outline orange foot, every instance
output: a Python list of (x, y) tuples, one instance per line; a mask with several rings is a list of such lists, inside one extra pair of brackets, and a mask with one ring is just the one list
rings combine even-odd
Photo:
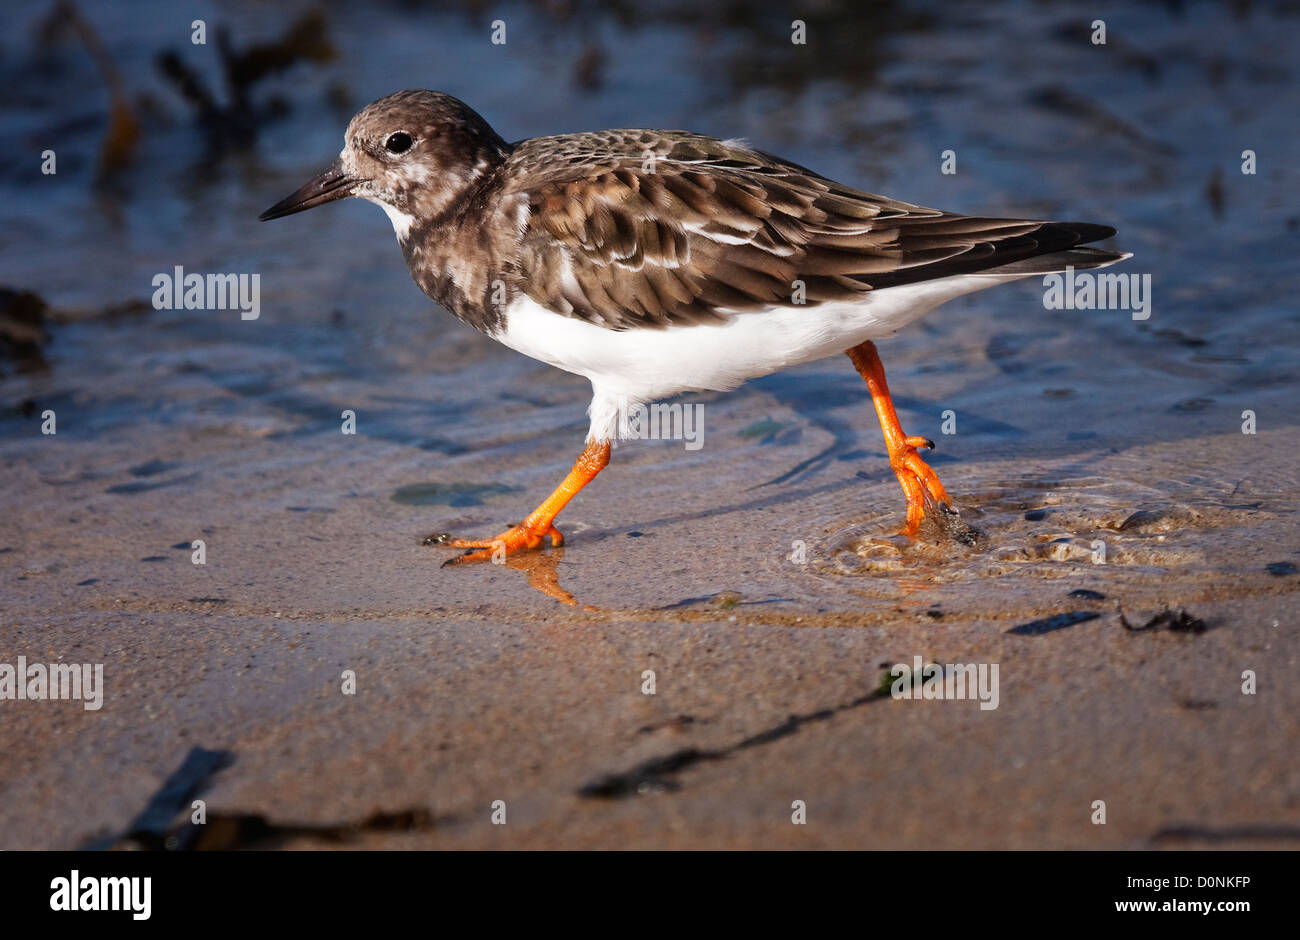
[(899, 534), (910, 536), (916, 534), (928, 508), (934, 513), (937, 506), (951, 512), (951, 501), (943, 485), (933, 470), (919, 455), (918, 448), (934, 449), (935, 444), (928, 439), (920, 437), (905, 437), (898, 448), (890, 448), (890, 463), (904, 491), (907, 502), (906, 522)]
[(456, 538), (447, 533), (441, 533), (428, 536), (423, 540), (423, 545), (436, 545), (454, 548), (483, 549), (452, 558), (443, 563), (443, 567), (462, 563), (489, 560), (496, 554), (500, 557), (539, 547), (546, 536), (550, 536), (552, 546), (563, 546), (564, 537), (551, 523), (530, 523), (525, 522), (514, 526), (489, 540), (472, 540)]
[(446, 533), (427, 536), (422, 544), (457, 548), (480, 549), (449, 560), (444, 566), (470, 562), (493, 560), (502, 562), (510, 554), (539, 547), (548, 535), (555, 547), (563, 545), (565, 539), (552, 522), (570, 500), (608, 464), (611, 446), (609, 441), (590, 441), (563, 482), (525, 521), (488, 540), (468, 540), (455, 538)]
[(917, 448), (933, 449), (935, 444), (927, 438), (905, 435), (892, 402), (883, 367), (873, 342), (867, 341), (848, 350), (847, 354), (862, 377), (866, 382), (878, 415), (887, 447), (891, 465), (904, 491), (907, 502), (906, 522), (899, 535), (915, 535), (929, 507), (933, 515), (936, 511), (951, 511), (951, 500), (936, 474), (920, 456)]

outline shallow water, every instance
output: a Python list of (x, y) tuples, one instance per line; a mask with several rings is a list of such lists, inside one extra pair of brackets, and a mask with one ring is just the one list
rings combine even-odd
[[(341, 406), (360, 410), (363, 438), (387, 442), (417, 460), (391, 498), (404, 505), (493, 506), (521, 515), (532, 494), (491, 479), (462, 480), (456, 464), (558, 432), (577, 441), (585, 385), (495, 347), (433, 307), (411, 284), (384, 217), (371, 206), (350, 203), (264, 226), (255, 214), (332, 157), (349, 114), (370, 99), (404, 85), (431, 85), (462, 95), (509, 138), (610, 125), (683, 126), (750, 141), (861, 187), (963, 212), (1091, 219), (1118, 227), (1117, 245), (1135, 254), (1121, 271), (1152, 277), (1152, 316), (1139, 322), (1123, 310), (1047, 310), (1037, 280), (960, 299), (884, 345), (883, 353), (908, 431), (937, 439), (936, 468), (963, 472), (960, 501), (994, 530), (967, 571), (1072, 551), (1046, 536), (1081, 537), (1144, 504), (1194, 504), (1232, 486), (1236, 503), (1273, 499), (1266, 483), (1225, 465), (1247, 408), (1265, 431), (1291, 425), (1300, 339), (1293, 289), (1300, 266), (1293, 66), (1283, 53), (1300, 37), (1300, 17), (1247, 6), (1127, 4), (1092, 14), (1108, 21), (1107, 45), (1094, 45), (1068, 4), (1015, 4), (950, 13), (945, 5), (891, 6), (812, 22), (818, 53), (788, 43), (780, 17), (639, 12), (623, 20), (579, 7), (508, 7), (506, 46), (492, 46), (482, 13), (410, 11), (405, 5), (327, 8), (322, 32), (336, 57), (299, 65), (254, 87), (256, 140), (222, 149), (152, 63), (162, 50), (176, 50), (204, 81), (219, 82), (216, 52), (145, 3), (86, 14), (119, 72), (143, 130), (133, 159), (111, 175), (96, 174), (109, 97), (89, 55), (73, 36), (34, 41), (49, 4), (21, 6), (3, 61), (5, 86), (15, 89), (4, 122), (0, 283), (37, 292), (56, 309), (42, 372), (5, 368), (3, 434), (21, 455), (37, 411), (51, 406), (85, 442), (153, 426), (315, 442), (335, 433)], [(834, 359), (754, 382), (733, 396), (704, 396), (714, 443), (729, 455), (715, 470), (724, 486), (833, 484), (855, 468), (880, 480), (880, 447), (861, 383)], [(153, 275), (174, 267), (261, 275), (261, 318), (243, 322), (236, 311), (152, 311), (103, 316), (105, 305), (149, 299)], [(1103, 452), (1209, 436), (1225, 443), (1204, 474), (1130, 459), (1123, 479), (1090, 475)], [(208, 26), (231, 20), (236, 47), (278, 36), (291, 19), (257, 4), (233, 4)], [(840, 498), (815, 523), (839, 546), (846, 531), (889, 531), (897, 502), (868, 517), (847, 516)], [(1075, 483), (1049, 472), (986, 480), (981, 461), (1016, 453), (1065, 462)], [(1044, 502), (1063, 503), (1035, 533), (1013, 536), (1001, 520)], [(785, 470), (758, 481), (749, 454), (780, 451)], [(850, 570), (877, 572), (901, 562), (877, 546)], [(173, 479), (120, 484), (132, 492), (189, 481), (179, 464)], [(34, 173), (44, 147), (58, 152), (57, 175)], [(1239, 172), (1244, 149), (1257, 151), (1258, 173)], [(943, 150), (956, 152), (956, 175), (939, 172)], [(666, 506), (682, 495), (671, 484), (655, 488)], [(940, 433), (951, 410), (957, 433)], [(1293, 480), (1276, 487), (1286, 503)]]

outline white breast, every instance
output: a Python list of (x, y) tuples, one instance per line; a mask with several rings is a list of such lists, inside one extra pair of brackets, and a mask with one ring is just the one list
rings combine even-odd
[(405, 241), (415, 220), (413, 216), (396, 208), (376, 197), (365, 196), (367, 200), (381, 207), (390, 219), (399, 243)]

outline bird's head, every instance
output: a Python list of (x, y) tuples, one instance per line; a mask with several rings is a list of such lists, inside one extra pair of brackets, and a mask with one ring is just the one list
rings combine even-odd
[(401, 240), (416, 221), (437, 218), (464, 195), (510, 151), (508, 146), (478, 114), (454, 97), (434, 91), (414, 90), (399, 92), (373, 102), (357, 114), (348, 125), (340, 158), (328, 169), (258, 216), (263, 221), (278, 218), (353, 195), (374, 202), (386, 210)]

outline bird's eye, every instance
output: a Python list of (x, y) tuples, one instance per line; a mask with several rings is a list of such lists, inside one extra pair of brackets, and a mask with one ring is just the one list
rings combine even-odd
[(408, 134), (404, 132), (397, 132), (390, 135), (385, 142), (385, 147), (390, 153), (397, 154), (403, 153), (410, 149), (413, 143), (412, 137)]

